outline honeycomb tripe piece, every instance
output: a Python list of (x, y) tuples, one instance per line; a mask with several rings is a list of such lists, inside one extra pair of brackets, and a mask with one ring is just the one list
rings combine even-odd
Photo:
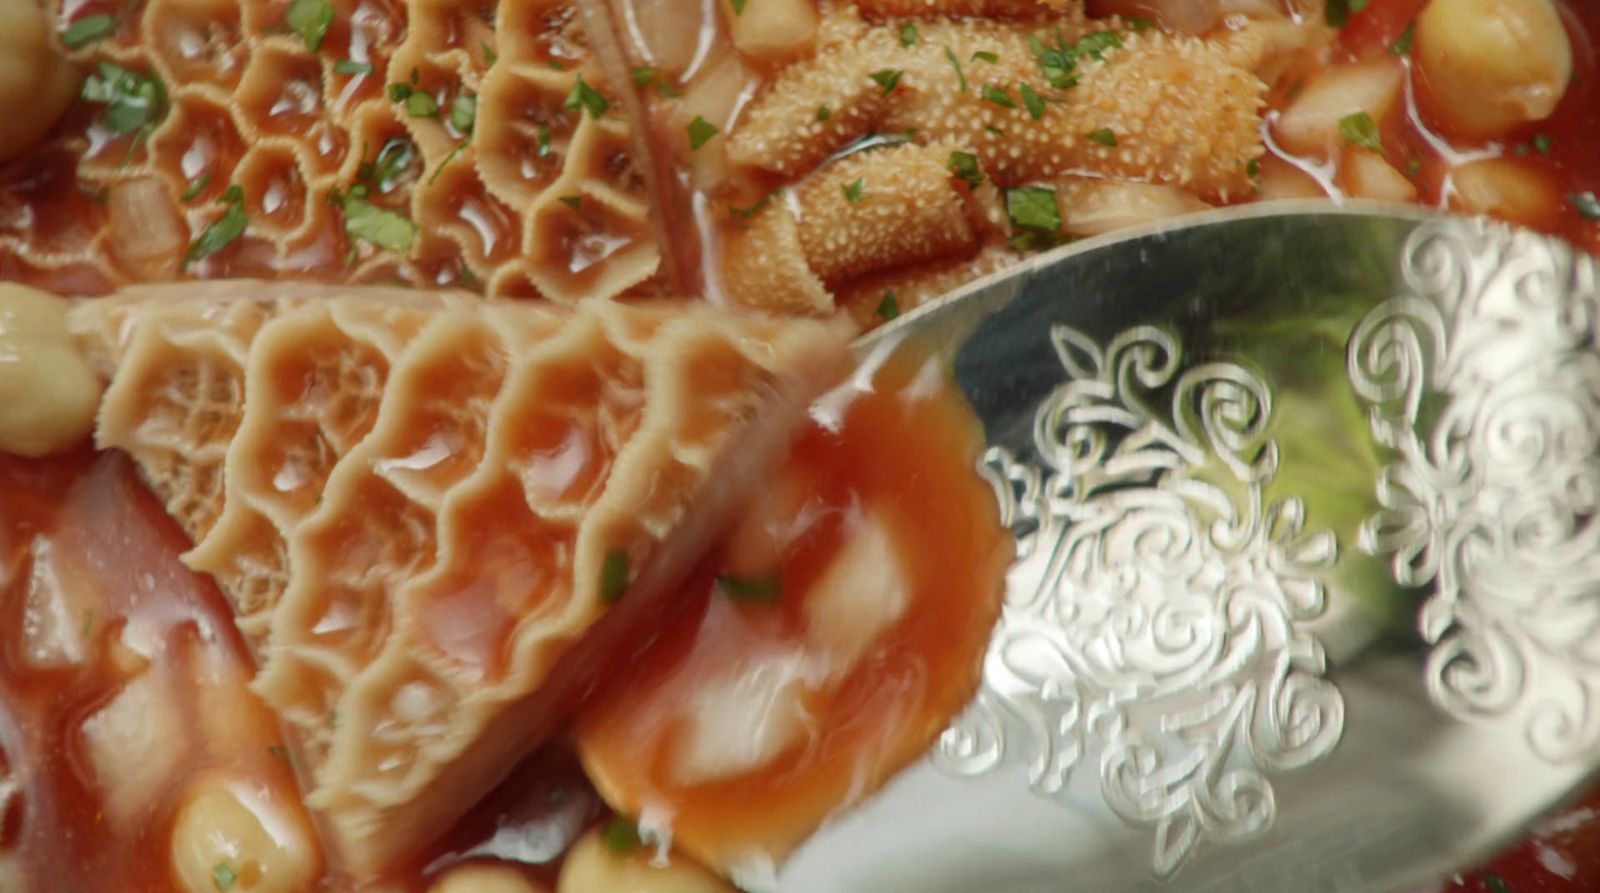
[(740, 499), (778, 461), (813, 398), (843, 375), (850, 360), (842, 324), (740, 316), (702, 305), (588, 302), (568, 311), (545, 304), (482, 302), (465, 295), (244, 284), (162, 286), (77, 305), (70, 320), (81, 345), (110, 380), (100, 414), (99, 445), (124, 449), (197, 542), (184, 560), (217, 576), (262, 664), (254, 687), (294, 732), (312, 804), (345, 871), (371, 877), (437, 836), (557, 728), (574, 702), (655, 626), (680, 581), (727, 522)]

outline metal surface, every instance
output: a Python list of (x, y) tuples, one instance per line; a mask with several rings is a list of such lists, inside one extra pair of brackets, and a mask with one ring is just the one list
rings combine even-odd
[(904, 318), (861, 344), (865, 355), (910, 341), (944, 352), (987, 429), (983, 467), (1021, 544), (978, 700), (928, 756), (867, 804), (820, 831), (779, 875), (784, 893), (1011, 893), (1145, 891), (1389, 891), (1425, 885), (1515, 837), (1529, 820), (1584, 782), (1600, 761), (1600, 424), (1600, 288), (1595, 261), (1557, 241), (1477, 220), (1317, 204), (1228, 211), (1146, 233), (1082, 242)]

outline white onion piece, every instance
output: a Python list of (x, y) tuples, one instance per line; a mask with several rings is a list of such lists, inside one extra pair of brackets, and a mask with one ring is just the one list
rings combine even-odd
[(176, 272), (189, 241), (189, 233), (167, 185), (153, 175), (121, 183), (111, 189), (108, 198), (109, 235), (111, 250), (121, 266), (143, 278), (169, 278)]
[(1364, 112), (1375, 121), (1380, 121), (1400, 96), (1403, 80), (1402, 64), (1392, 56), (1329, 68), (1310, 80), (1280, 116), (1273, 134), (1279, 145), (1296, 154), (1326, 159), (1342, 143), (1339, 122), (1346, 117)]

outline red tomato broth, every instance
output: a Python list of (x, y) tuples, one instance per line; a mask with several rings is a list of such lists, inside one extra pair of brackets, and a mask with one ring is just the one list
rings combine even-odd
[[(308, 830), (292, 768), (273, 716), (246, 687), (252, 668), (223, 599), (210, 580), (188, 570), (176, 559), (188, 542), (120, 456), (80, 453), (31, 463), (0, 454), (0, 599), (9, 631), (0, 648), (0, 743), (18, 790), (0, 837), (0, 861), (14, 857), (24, 876), (61, 891), (161, 891), (179, 888), (168, 867), (173, 817), (196, 779), (216, 772), (289, 810), (284, 817)], [(146, 676), (156, 682), (181, 719), (177, 726), (160, 728), (159, 753), (176, 753), (171, 773), (153, 784), (151, 796), (116, 816), (104, 779), (98, 779), (85, 735), (89, 723), (129, 685)], [(81, 615), (88, 651), (79, 665), (60, 667), (29, 665), (23, 614), (30, 584), (29, 552), (44, 543), (67, 598), (94, 604)], [(140, 770), (158, 771), (140, 761)]]
[[(1488, 143), (1457, 138), (1451, 121), (1430, 97), (1425, 74), (1413, 60), (1409, 63), (1417, 114), (1413, 116), (1402, 99), (1378, 124), (1389, 162), (1404, 172), (1409, 159), (1420, 161), (1420, 169), (1410, 177), (1419, 189), (1419, 201), (1444, 207), (1450, 201), (1446, 194), (1450, 164), (1428, 141), (1423, 129), (1461, 149), (1488, 149), (1537, 175), (1564, 198), (1536, 219), (1516, 221), (1567, 239), (1589, 252), (1600, 252), (1600, 221), (1585, 220), (1569, 198), (1574, 193), (1600, 193), (1600, 157), (1592, 149), (1600, 143), (1600, 70), (1596, 47), (1600, 45), (1600, 6), (1580, 0), (1552, 0), (1561, 12), (1573, 51), (1573, 74), (1563, 98), (1549, 118), (1519, 127), (1501, 139)], [(1425, 0), (1372, 0), (1365, 8), (1352, 14), (1340, 34), (1336, 61), (1354, 61), (1393, 53), (1393, 47), (1427, 4)]]
[[(578, 747), (593, 780), (612, 805), (634, 814), (668, 813), (673, 843), (714, 865), (727, 866), (736, 855), (756, 851), (780, 860), (820, 823), (922, 753), (972, 695), (1013, 547), (997, 519), (992, 494), (972, 471), (982, 440), (970, 415), (954, 398), (909, 396), (903, 389), (916, 371), (914, 364), (895, 364), (881, 374), (875, 393), (862, 394), (848, 407), (839, 434), (814, 423), (801, 437), (783, 474), (806, 495), (785, 514), (800, 532), (781, 551), (777, 600), (731, 598), (717, 578), (773, 569), (750, 567), (735, 545), (706, 560), (690, 585), (695, 597), (654, 645), (618, 673), (608, 693), (579, 722)], [(791, 746), (755, 770), (695, 784), (682, 784), (670, 776), (687, 697), (709, 673), (737, 672), (746, 662), (804, 639), (806, 601), (864, 512), (883, 520), (909, 579), (909, 607), (840, 678), (809, 687), (804, 698), (812, 729), (803, 746)]]

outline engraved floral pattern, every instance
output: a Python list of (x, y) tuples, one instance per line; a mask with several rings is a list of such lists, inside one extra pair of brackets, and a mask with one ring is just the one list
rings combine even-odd
[(1184, 368), (1179, 341), (1163, 329), (1135, 326), (1101, 345), (1071, 328), (1057, 325), (1050, 335), (1068, 379), (1043, 403), (1034, 422), (1035, 463), (993, 447), (983, 461), (1020, 548), (977, 703), (940, 741), (934, 764), (957, 775), (980, 775), (1021, 763), (1036, 794), (1064, 799), (1081, 762), (1097, 755), (1098, 786), (1106, 804), (1124, 820), (1154, 828), (1152, 868), (1163, 877), (1174, 872), (1201, 841), (1234, 842), (1263, 833), (1276, 817), (1272, 773), (1306, 766), (1331, 752), (1343, 731), (1344, 698), (1326, 678), (1324, 650), (1301, 626), (1324, 612), (1325, 590), (1317, 577), (1337, 556), (1332, 534), (1307, 531), (1299, 499), (1264, 502), (1263, 489), (1277, 473), (1278, 450), (1267, 434), (1273, 402), (1267, 384), (1242, 366), (1214, 362)]
[(1427, 224), (1412, 235), (1401, 260), (1406, 291), (1370, 311), (1352, 336), (1347, 360), (1352, 384), (1367, 403), (1373, 435), (1399, 455), (1377, 481), (1381, 512), (1362, 528), (1361, 547), (1392, 558), (1393, 576), (1403, 585), (1432, 587), (1419, 618), (1420, 633), (1433, 647), (1426, 669), (1430, 695), (1447, 713), (1468, 720), (1506, 720), (1520, 726), (1536, 753), (1553, 762), (1600, 752), (1600, 370), (1600, 288), (1595, 260), (1540, 237), (1482, 221)]

